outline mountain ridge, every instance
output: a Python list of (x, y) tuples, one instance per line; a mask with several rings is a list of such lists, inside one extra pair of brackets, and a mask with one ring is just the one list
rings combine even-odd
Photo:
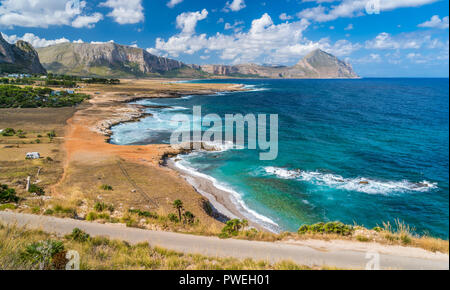
[[(36, 49), (38, 53), (43, 65), (52, 73), (86, 76), (117, 77), (140, 77), (172, 74), (177, 71), (181, 75), (193, 69), (179, 61), (163, 57), (156, 56), (143, 49), (109, 42), (110, 43), (65, 43)], [(193, 75), (196, 73), (190, 71)]]
[(273, 66), (253, 64), (225, 65), (202, 65), (201, 69), (210, 74), (228, 76), (251, 76), (271, 78), (355, 78), (359, 78), (350, 64), (340, 60), (333, 55), (319, 49), (316, 49), (308, 54), (296, 64), (292, 66)]
[(45, 69), (40, 62), (39, 57), (37, 52), (32, 45), (27, 42), (20, 40), (15, 44), (11, 44), (6, 41), (0, 32), (0, 73), (18, 73), (45, 74), (46, 70)]

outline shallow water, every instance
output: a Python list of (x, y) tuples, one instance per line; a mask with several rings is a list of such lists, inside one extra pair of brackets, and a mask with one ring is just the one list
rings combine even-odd
[(370, 227), (379, 225), (384, 221), (393, 221), (397, 218), (415, 227), (418, 232), (448, 238), (449, 220), (448, 153), (449, 127), (448, 114), (449, 94), (448, 79), (364, 79), (360, 80), (227, 80), (221, 82), (244, 83), (252, 91), (220, 94), (209, 96), (196, 96), (179, 99), (156, 99), (138, 101), (144, 105), (168, 105), (172, 108), (148, 109), (155, 116), (146, 118), (136, 123), (121, 124), (113, 128), (112, 143), (128, 145), (158, 143), (168, 143), (171, 131), (177, 128), (177, 124), (169, 122), (176, 113), (191, 114), (193, 105), (201, 105), (203, 114), (215, 113), (222, 116), (226, 114), (269, 113), (279, 115), (279, 157), (273, 161), (260, 161), (258, 151), (244, 149), (232, 151), (226, 143), (220, 152), (201, 152), (183, 157), (182, 164), (214, 178), (222, 186), (239, 194), (246, 206), (257, 214), (248, 218), (271, 220), (282, 229), (294, 231), (303, 223), (338, 220), (348, 223), (354, 222)]

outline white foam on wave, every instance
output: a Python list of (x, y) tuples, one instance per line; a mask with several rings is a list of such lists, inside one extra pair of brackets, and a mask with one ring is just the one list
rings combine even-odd
[(244, 85), (243, 89), (245, 90), (242, 92), (249, 92), (266, 91), (270, 89), (267, 88), (259, 87), (255, 85)]
[(428, 181), (424, 181), (416, 183), (407, 180), (397, 181), (384, 181), (371, 179), (362, 177), (352, 178), (345, 178), (339, 175), (328, 173), (323, 173), (316, 171), (310, 171), (292, 170), (276, 167), (264, 167), (266, 174), (273, 175), (283, 179), (293, 179), (307, 182), (318, 185), (344, 190), (361, 192), (371, 194), (382, 194), (410, 192), (426, 192), (437, 188), (437, 183), (432, 183)]
[(203, 141), (204, 146), (205, 148), (213, 151), (214, 152), (223, 152), (231, 150), (242, 150), (246, 148), (243, 146), (239, 146), (230, 141), (218, 142), (207, 141)]
[[(175, 161), (176, 158), (172, 158), (176, 167), (183, 171), (187, 172), (198, 177), (208, 180), (212, 183), (214, 187), (222, 191), (226, 192), (230, 194), (231, 200), (238, 208), (242, 208), (244, 212), (240, 212), (249, 219), (270, 229), (276, 231), (279, 229), (279, 225), (269, 218), (256, 212), (248, 207), (243, 200), (241, 195), (230, 187), (230, 186), (218, 181), (218, 180), (211, 176), (200, 172), (194, 168), (188, 165), (188, 161), (187, 161), (181, 156), (176, 157), (181, 161)], [(199, 154), (198, 153), (191, 153), (193, 154)]]

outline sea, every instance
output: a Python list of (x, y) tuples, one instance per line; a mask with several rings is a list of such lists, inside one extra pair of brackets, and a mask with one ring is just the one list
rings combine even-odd
[(260, 151), (223, 143), (214, 152), (202, 150), (178, 157), (178, 166), (210, 179), (216, 186), (229, 192), (247, 210), (242, 214), (250, 220), (270, 227), (275, 231), (295, 231), (303, 224), (332, 221), (361, 225), (370, 228), (388, 223), (405, 222), (418, 233), (448, 239), (449, 235), (449, 79), (426, 78), (385, 78), (347, 80), (283, 80), (257, 79), (198, 80), (189, 82), (243, 84), (247, 91), (239, 92), (223, 92), (210, 95), (190, 96), (174, 99), (140, 99), (137, 104), (150, 106), (146, 111), (152, 115), (137, 122), (120, 124), (112, 128), (111, 143), (120, 145), (169, 144), (171, 135), (180, 125), (170, 120), (177, 114), (192, 115), (194, 106), (201, 106), (202, 114), (216, 114), (223, 117), (227, 114), (278, 114), (279, 143), (278, 156), (275, 160), (260, 160)]

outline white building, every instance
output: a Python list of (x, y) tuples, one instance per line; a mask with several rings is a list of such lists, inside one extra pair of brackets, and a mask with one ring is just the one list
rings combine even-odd
[(26, 159), (40, 159), (40, 154), (37, 152), (31, 152), (26, 154)]

